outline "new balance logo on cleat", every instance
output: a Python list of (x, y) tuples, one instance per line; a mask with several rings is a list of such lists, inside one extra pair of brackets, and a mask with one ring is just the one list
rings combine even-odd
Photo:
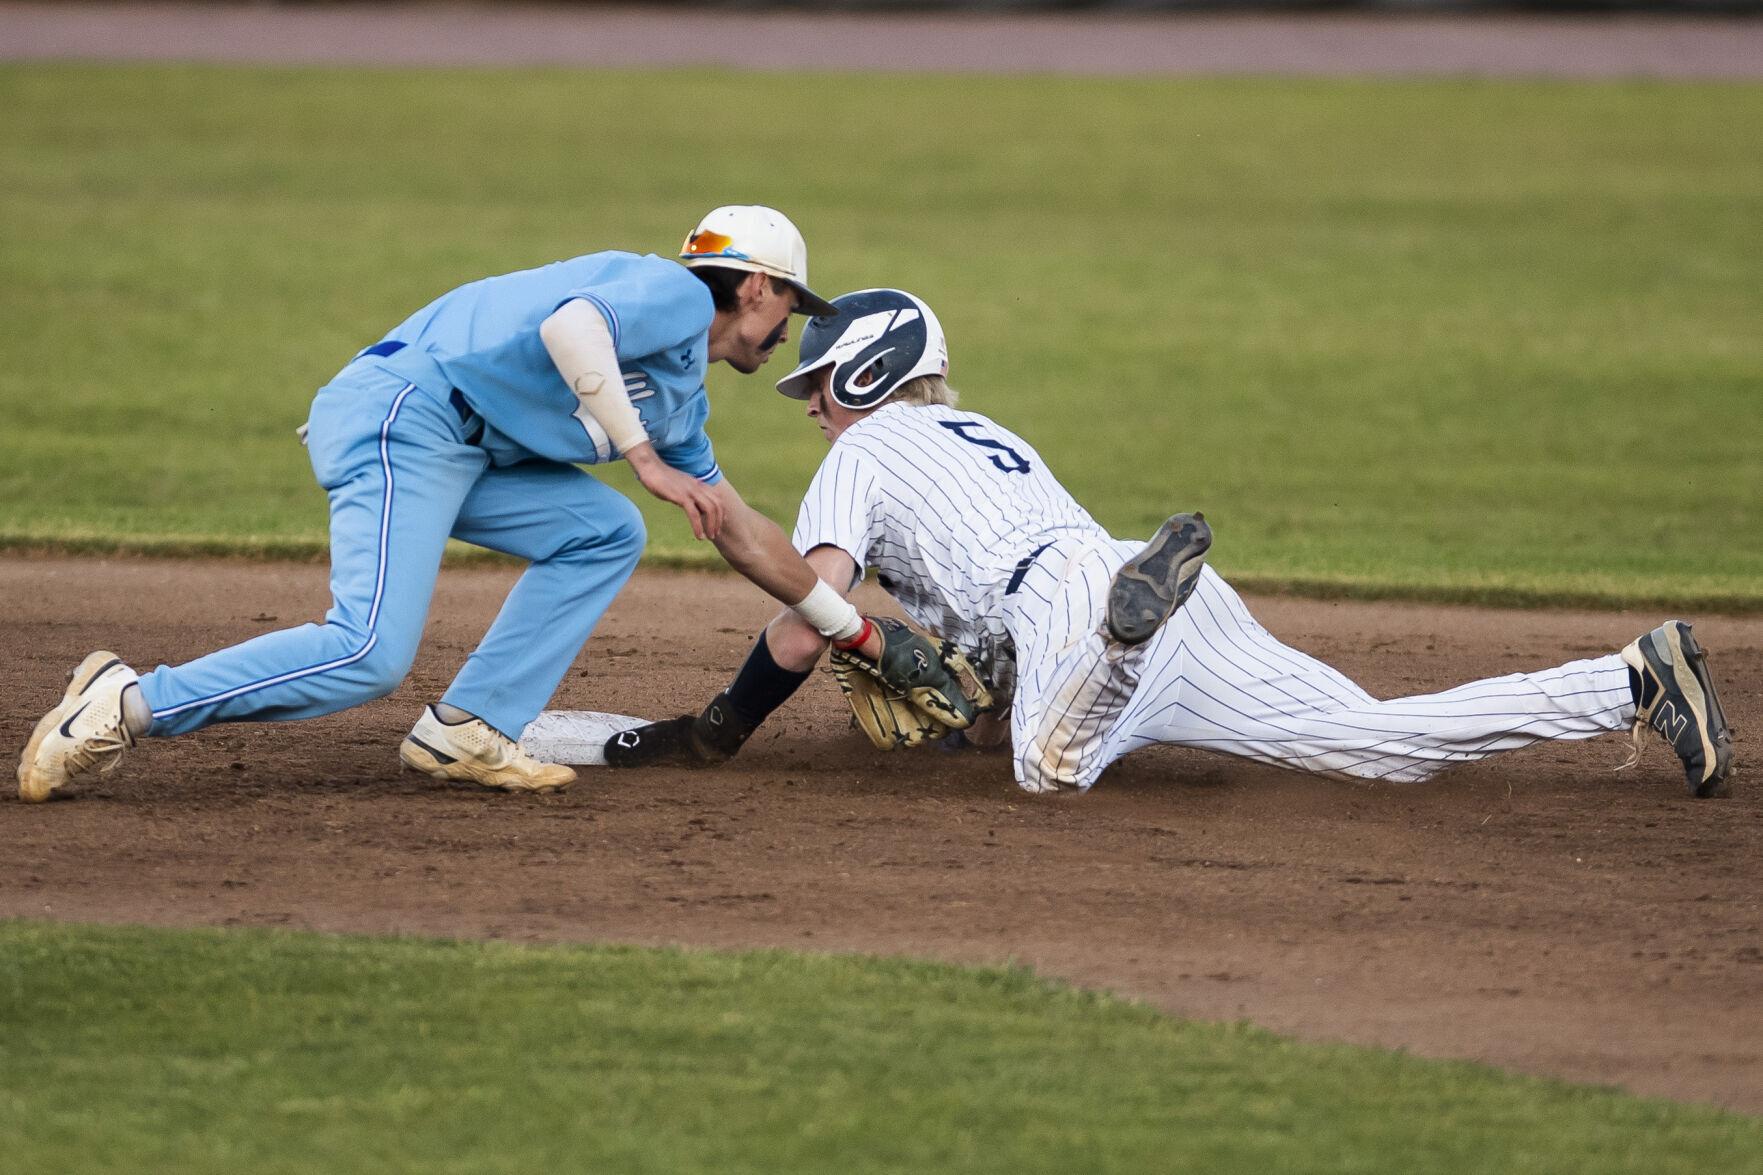
[(1652, 729), (1670, 744), (1684, 766), (1688, 788), (1698, 799), (1728, 794), (1725, 784), (1732, 771), (1732, 737), (1702, 650), (1697, 644), (1687, 623), (1670, 621), (1623, 648), (1621, 656), (1640, 681), (1634, 727), (1635, 749), (1624, 768), (1638, 762), (1642, 730)]
[(1678, 713), (1668, 700), (1660, 705), (1651, 723), (1652, 727), (1668, 741), (1675, 744), (1682, 735), (1690, 717)]

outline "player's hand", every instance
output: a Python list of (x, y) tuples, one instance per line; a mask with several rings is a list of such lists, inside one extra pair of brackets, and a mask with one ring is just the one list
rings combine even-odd
[(640, 483), (651, 495), (680, 507), (686, 515), (696, 538), (714, 540), (720, 535), (724, 519), (722, 503), (711, 487), (661, 461), (650, 445), (641, 445), (625, 455)]

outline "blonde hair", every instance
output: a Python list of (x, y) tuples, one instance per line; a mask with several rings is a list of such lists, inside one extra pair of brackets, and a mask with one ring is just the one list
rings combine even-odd
[(889, 398), (889, 402), (923, 405), (939, 405), (953, 407), (958, 403), (958, 392), (948, 384), (945, 376), (932, 374), (917, 377), (901, 385)]

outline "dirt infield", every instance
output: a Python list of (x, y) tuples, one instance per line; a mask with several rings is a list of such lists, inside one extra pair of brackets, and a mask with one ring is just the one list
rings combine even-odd
[[(1763, 1113), (1763, 908), (1753, 876), (1763, 853), (1763, 800), (1740, 779), (1732, 800), (1691, 802), (1665, 748), (1653, 745), (1639, 771), (1615, 776), (1622, 740), (1535, 747), (1422, 786), (1338, 784), (1173, 748), (1143, 752), (1115, 767), (1091, 795), (1038, 800), (1015, 791), (1005, 759), (976, 752), (879, 755), (847, 728), (835, 687), (820, 677), (725, 772), (591, 772), (568, 794), (535, 799), (452, 789), (399, 771), (394, 748), (421, 702), (436, 695), (494, 614), (513, 572), (475, 568), (444, 573), (422, 658), (398, 695), (349, 714), (300, 724), (225, 727), (146, 746), (116, 772), (42, 807), (0, 799), (0, 916), (475, 936), (903, 953), (964, 962), (1020, 961), (1048, 974), (1126, 992), (1183, 1015), (1249, 1020), (1306, 1037), (1371, 1042)], [(318, 616), (328, 601), (323, 568), (279, 564), (0, 559), (2, 743), (17, 749), (75, 661), (96, 646), (112, 647), (145, 668)], [(1655, 615), (1536, 613), (1260, 599), (1252, 604), (1274, 633), (1337, 664), (1382, 694), (1407, 693), (1606, 651), (1657, 621)], [(725, 681), (771, 608), (735, 577), (644, 572), (619, 599), (555, 702), (660, 717), (700, 703)], [(1762, 719), (1763, 619), (1704, 617), (1697, 624), (1741, 731)]]
[(1112, 74), (1462, 75), (1476, 76), (1752, 78), (1763, 76), (1763, 20), (1651, 16), (1585, 16), (1290, 14), (916, 12), (812, 13), (676, 7), (465, 5), (82, 4), (0, 2), (0, 58), (90, 58), (384, 65), (715, 66), (729, 68)]

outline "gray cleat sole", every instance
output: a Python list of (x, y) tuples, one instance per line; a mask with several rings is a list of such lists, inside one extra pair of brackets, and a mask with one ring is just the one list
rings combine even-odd
[(1106, 624), (1111, 638), (1124, 645), (1136, 645), (1150, 639), (1191, 594), (1204, 564), (1204, 557), (1212, 542), (1212, 531), (1201, 513), (1174, 515), (1162, 525), (1146, 546), (1116, 573), (1107, 599)]

